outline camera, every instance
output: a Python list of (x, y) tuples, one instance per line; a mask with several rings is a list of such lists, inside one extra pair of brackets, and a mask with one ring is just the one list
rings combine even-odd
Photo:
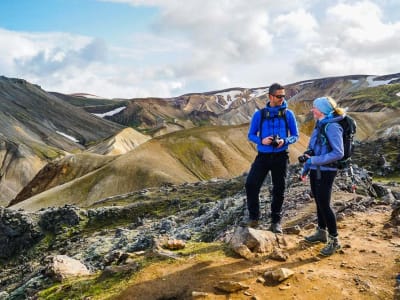
[(280, 146), (279, 145), (280, 136), (278, 135), (273, 135), (271, 145), (274, 147)]
[(309, 156), (313, 156), (314, 155), (314, 151), (312, 150), (308, 150), (304, 152), (303, 155), (302, 155), (298, 157), (298, 161), (301, 163), (305, 163), (309, 157)]

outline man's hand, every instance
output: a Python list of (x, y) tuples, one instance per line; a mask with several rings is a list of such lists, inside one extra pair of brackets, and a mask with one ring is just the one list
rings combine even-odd
[(285, 142), (283, 139), (279, 139), (278, 141), (278, 145), (277, 148), (279, 148), (283, 146)]
[(269, 136), (262, 139), (262, 144), (265, 145), (269, 145), (271, 144), (273, 140), (273, 136)]

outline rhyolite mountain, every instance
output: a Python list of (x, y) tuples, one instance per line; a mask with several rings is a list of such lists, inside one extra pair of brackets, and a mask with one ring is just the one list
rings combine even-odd
[[(21, 79), (9, 78), (1, 76), (0, 81), (0, 185), (0, 205), (7, 205), (38, 172), (48, 162), (62, 157), (70, 153), (77, 153), (85, 150), (96, 142), (105, 141), (119, 134), (125, 127), (113, 122), (100, 118), (66, 102), (55, 96), (43, 90), (38, 86)], [(103, 155), (113, 151), (109, 145), (108, 150), (103, 147), (92, 148), (94, 153), (97, 148)], [(142, 134), (129, 129), (132, 134), (137, 134), (142, 138)]]
[[(204, 93), (188, 94), (173, 98), (119, 99), (104, 99), (83, 94), (67, 95), (41, 92), (78, 109), (89, 119), (100, 119), (87, 113), (97, 114), (119, 129), (128, 126), (124, 131), (134, 128), (137, 134), (141, 133), (148, 136), (130, 147), (124, 138), (117, 139), (117, 133), (106, 138), (104, 136), (85, 145), (84, 153), (65, 157), (51, 162), (38, 173), (36, 177), (21, 190), (12, 202), (13, 207), (31, 210), (68, 203), (86, 206), (105, 198), (151, 186), (156, 186), (171, 183), (193, 182), (217, 177), (230, 178), (241, 174), (247, 170), (255, 155), (254, 145), (247, 141), (247, 132), (248, 124), (254, 111), (266, 105), (268, 86), (257, 88), (235, 88)], [(383, 138), (399, 137), (399, 124), (400, 74), (381, 76), (359, 75), (309, 80), (286, 85), (289, 106), (296, 112), (302, 134), (300, 141), (291, 147), (291, 162), (295, 163), (298, 155), (305, 149), (309, 134), (313, 126), (312, 116), (309, 112), (313, 99), (318, 96), (330, 95), (337, 99), (340, 106), (345, 106), (358, 123), (358, 132), (356, 137), (357, 141), (371, 141)], [(390, 150), (389, 161), (395, 162), (397, 152)], [(105, 158), (99, 154), (121, 154), (117, 157)], [(128, 148), (113, 146), (117, 140), (122, 142)], [(397, 140), (387, 149), (396, 149)], [(102, 129), (96, 128), (97, 134), (101, 133)], [(71, 130), (66, 132), (73, 136)], [(125, 149), (133, 149), (130, 153)]]

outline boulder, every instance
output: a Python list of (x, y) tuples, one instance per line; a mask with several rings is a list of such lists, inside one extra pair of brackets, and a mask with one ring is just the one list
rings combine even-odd
[(284, 238), (273, 233), (271, 231), (259, 230), (247, 227), (237, 227), (232, 237), (229, 242), (230, 247), (237, 253), (241, 256), (247, 259), (251, 259), (258, 253), (266, 256), (270, 255), (274, 253), (276, 248), (280, 248), (281, 245), (286, 245)]
[(44, 259), (46, 265), (44, 272), (45, 274), (54, 280), (60, 282), (68, 278), (78, 276), (83, 276), (90, 275), (90, 272), (84, 264), (77, 260), (69, 257), (65, 255), (57, 255), (53, 256), (49, 256)]

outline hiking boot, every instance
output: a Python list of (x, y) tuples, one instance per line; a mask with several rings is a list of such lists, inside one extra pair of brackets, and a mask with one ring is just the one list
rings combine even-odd
[(304, 238), (306, 242), (316, 244), (314, 243), (319, 243), (321, 242), (326, 243), (328, 234), (327, 231), (318, 227), (316, 230), (316, 232), (309, 236), (307, 236)]
[(283, 233), (282, 228), (280, 224), (281, 223), (272, 223), (270, 227), (270, 230), (274, 233), (278, 234), (282, 234)]
[(240, 223), (241, 228), (242, 227), (246, 227), (257, 228), (259, 224), (259, 221), (258, 220), (248, 219), (249, 220), (245, 220)]
[(329, 256), (333, 254), (342, 247), (339, 245), (338, 237), (336, 237), (329, 235), (328, 242), (324, 248), (320, 251), (320, 254), (324, 256)]

